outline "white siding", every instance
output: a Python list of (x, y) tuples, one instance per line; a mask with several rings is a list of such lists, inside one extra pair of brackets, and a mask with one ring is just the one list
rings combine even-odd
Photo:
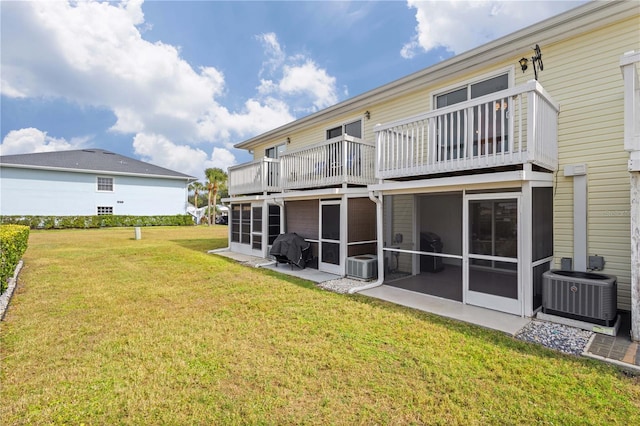
[[(55, 215), (59, 216), (80, 215), (96, 215), (98, 206), (112, 206), (114, 215), (170, 215), (186, 213), (187, 191), (186, 180), (164, 179), (125, 176), (114, 176), (107, 174), (76, 173), (0, 167), (0, 215)], [(112, 177), (114, 181), (114, 192), (97, 192), (97, 176)]]

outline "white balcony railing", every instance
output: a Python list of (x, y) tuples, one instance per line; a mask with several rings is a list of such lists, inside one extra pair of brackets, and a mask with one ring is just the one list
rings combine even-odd
[(375, 154), (375, 146), (360, 139), (346, 135), (343, 135), (326, 141), (294, 151), (285, 153), (281, 158), (281, 182), (283, 190), (323, 187), (344, 184), (366, 185), (375, 182), (374, 172)]
[(550, 170), (557, 170), (557, 136), (558, 106), (537, 81), (531, 81), (526, 84), (409, 118), (375, 127), (377, 147), (376, 178), (385, 179), (425, 175), (528, 163), (532, 163)]
[(228, 186), (230, 195), (250, 194), (268, 192), (276, 192), (281, 190), (279, 179), (280, 167), (280, 161), (276, 159), (266, 158), (250, 162), (228, 168)]
[(363, 185), (374, 183), (375, 145), (354, 137), (344, 135), (326, 141), (283, 154), (280, 159), (266, 158), (228, 168), (230, 196), (271, 192), (280, 192), (284, 190), (299, 189), (310, 189), (344, 184)]

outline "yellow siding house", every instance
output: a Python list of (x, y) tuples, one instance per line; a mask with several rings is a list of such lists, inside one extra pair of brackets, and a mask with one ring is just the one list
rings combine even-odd
[[(574, 289), (596, 276), (617, 278), (607, 294), (614, 297), (614, 310), (632, 311), (634, 339), (638, 339), (640, 300), (638, 278), (640, 236), (639, 181), (640, 160), (638, 71), (640, 62), (640, 4), (633, 2), (592, 2), (456, 56), (418, 72), (238, 144), (238, 148), (253, 151), (254, 161), (229, 168), (230, 250), (266, 258), (275, 239), (282, 233), (296, 233), (311, 244), (306, 266), (342, 276), (347, 275), (365, 280), (361, 289), (383, 284), (522, 316), (532, 316), (549, 306), (550, 275), (553, 271), (576, 272)], [(561, 300), (569, 314), (579, 317), (591, 309), (585, 301), (578, 310)]]

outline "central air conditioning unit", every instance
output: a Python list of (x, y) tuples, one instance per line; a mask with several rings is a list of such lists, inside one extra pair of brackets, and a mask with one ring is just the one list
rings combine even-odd
[(564, 317), (585, 321), (609, 327), (615, 322), (617, 314), (617, 278), (614, 276), (596, 273), (559, 270), (551, 270), (543, 273), (543, 294), (542, 309), (544, 314), (552, 314)]
[(377, 277), (377, 255), (365, 254), (367, 255), (360, 255), (347, 258), (347, 276), (363, 279), (372, 279)]

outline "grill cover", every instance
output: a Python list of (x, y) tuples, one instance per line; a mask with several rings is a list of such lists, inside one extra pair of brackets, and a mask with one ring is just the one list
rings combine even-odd
[(270, 255), (275, 256), (280, 261), (281, 258), (286, 258), (288, 262), (294, 264), (300, 268), (304, 268), (306, 263), (306, 254), (311, 245), (305, 239), (295, 233), (288, 233), (284, 234), (280, 234), (275, 240), (270, 251)]

